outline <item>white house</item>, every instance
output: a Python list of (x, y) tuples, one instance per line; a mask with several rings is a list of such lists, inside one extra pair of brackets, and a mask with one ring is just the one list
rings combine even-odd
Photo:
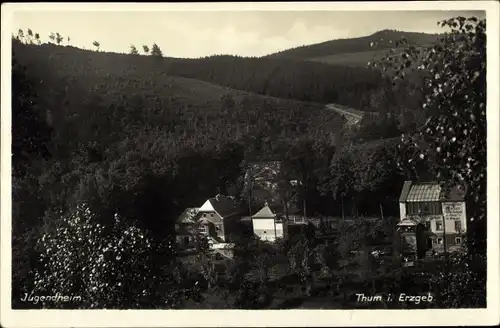
[(269, 241), (274, 241), (279, 238), (284, 238), (283, 222), (277, 218), (276, 214), (274, 214), (267, 204), (252, 217), (252, 221), (253, 229), (254, 234), (262, 240)]
[(209, 199), (199, 208), (196, 218), (198, 225), (198, 232), (205, 234), (213, 238), (218, 242), (226, 243), (230, 240), (232, 234), (238, 233), (239, 227), (239, 221), (243, 210), (238, 202), (233, 197), (221, 195), (217, 195)]
[[(400, 211), (400, 222), (399, 227), (404, 231), (405, 238), (409, 241), (420, 242), (425, 243), (425, 249), (432, 250), (438, 252), (455, 250), (462, 247), (462, 237), (466, 230), (466, 207), (464, 199), (465, 191), (458, 187), (453, 188), (445, 194), (438, 182), (414, 183), (410, 181), (406, 181), (403, 186), (399, 201)], [(424, 232), (420, 237), (417, 231), (417, 226), (421, 226), (425, 227)]]

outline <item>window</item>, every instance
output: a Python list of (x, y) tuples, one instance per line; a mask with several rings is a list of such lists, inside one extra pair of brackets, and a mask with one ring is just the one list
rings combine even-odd
[(204, 213), (203, 212), (202, 217), (206, 217), (206, 213)]
[(456, 221), (454, 222), (455, 226), (455, 230), (456, 232), (460, 232), (462, 230), (461, 226), (461, 222), (460, 221)]
[(441, 205), (439, 202), (409, 202), (407, 203), (406, 204), (406, 208), (407, 214), (412, 215), (429, 215), (436, 214), (434, 215), (442, 214)]
[(437, 240), (437, 244), (441, 245), (442, 243), (443, 245), (443, 239), (442, 238), (438, 238)]
[(213, 218), (214, 216), (213, 212), (212, 214), (211, 212), (210, 217)]
[(462, 243), (462, 238), (460, 237), (456, 237), (455, 240), (455, 244), (457, 245), (461, 245)]
[(431, 225), (430, 221), (426, 221), (425, 223), (425, 227), (428, 231), (429, 230), (431, 229)]
[(268, 232), (265, 231), (262, 233), (266, 234)]
[(185, 236), (184, 239), (184, 243), (185, 245), (189, 244), (190, 240), (189, 236)]
[(440, 221), (436, 221), (436, 231), (442, 231), (443, 229), (443, 223)]
[(204, 225), (202, 225), (198, 227), (198, 231), (203, 234), (207, 234), (209, 233), (208, 226), (207, 226), (203, 224)]

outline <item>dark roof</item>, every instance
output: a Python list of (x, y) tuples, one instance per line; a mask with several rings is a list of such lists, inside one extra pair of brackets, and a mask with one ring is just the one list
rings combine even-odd
[(412, 182), (410, 181), (405, 181), (403, 185), (403, 187), (400, 195), (399, 202), (405, 202), (406, 200), (411, 187)]
[(405, 181), (402, 190), (399, 201), (402, 202), (414, 202), (437, 201), (464, 201), (465, 191), (466, 190), (457, 185), (453, 187), (448, 191), (447, 195), (443, 195), (444, 191), (439, 182), (431, 182), (413, 183), (410, 181)]
[[(213, 197), (208, 200), (212, 206), (212, 207), (220, 216), (225, 217), (242, 212), (242, 209), (240, 205), (234, 197), (227, 196), (219, 194)], [(202, 206), (198, 211), (202, 212), (206, 211)]]

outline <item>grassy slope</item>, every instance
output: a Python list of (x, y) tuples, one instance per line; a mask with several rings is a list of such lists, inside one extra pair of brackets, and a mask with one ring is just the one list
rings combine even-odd
[[(307, 60), (328, 64), (333, 65), (360, 66), (367, 66), (368, 63), (380, 60), (387, 55), (388, 49), (378, 49), (376, 50), (372, 50), (356, 52), (352, 52), (336, 54), (323, 56), (321, 57), (307, 58)], [(396, 49), (394, 53), (399, 53), (403, 49)]]
[[(168, 64), (168, 59), (158, 61), (150, 57), (87, 51), (71, 47), (60, 47), (52, 45), (28, 46), (15, 44), (13, 49), (20, 63), (27, 66), (31, 78), (38, 82), (36, 88), (40, 98), (41, 107), (51, 110), (53, 125), (66, 124), (75, 118), (74, 127), (85, 126), (88, 115), (100, 115), (100, 112), (88, 113), (89, 108), (104, 106), (133, 107), (133, 111), (125, 110), (109, 122), (113, 131), (114, 120), (129, 119), (132, 125), (140, 125), (142, 121), (146, 121), (163, 130), (169, 129), (186, 138), (192, 138), (188, 126), (193, 120), (208, 121), (208, 126), (201, 126), (197, 132), (205, 130), (213, 134), (213, 130), (224, 128), (224, 138), (233, 139), (237, 137), (236, 122), (245, 123), (252, 120), (252, 128), (261, 121), (268, 121), (272, 115), (281, 125), (280, 130), (286, 130), (287, 135), (299, 134), (304, 131), (317, 131), (317, 133), (339, 130), (344, 119), (339, 115), (324, 109), (323, 105), (264, 96), (236, 90), (197, 80), (170, 76), (165, 73), (165, 68)], [(226, 111), (222, 106), (224, 96), (231, 96), (237, 104), (235, 109), (231, 112)], [(178, 122), (177, 127), (166, 127), (173, 121)], [(247, 117), (250, 111), (259, 117)], [(273, 133), (272, 127), (268, 127), (266, 132)], [(129, 135), (132, 131), (121, 131)]]
[[(280, 58), (289, 58), (305, 60), (310, 60), (325, 63), (338, 65), (365, 66), (368, 62), (379, 59), (386, 55), (389, 48), (395, 47), (395, 41), (399, 40), (403, 37), (407, 39), (409, 43), (420, 46), (424, 46), (436, 42), (440, 36), (422, 33), (402, 32), (384, 30), (368, 36), (358, 38), (334, 40), (287, 50), (270, 55), (269, 57)], [(374, 48), (369, 44), (374, 43)]]

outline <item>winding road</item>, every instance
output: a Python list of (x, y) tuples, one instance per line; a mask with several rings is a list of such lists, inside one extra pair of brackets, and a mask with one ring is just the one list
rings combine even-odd
[(359, 123), (363, 117), (363, 114), (353, 112), (339, 107), (338, 105), (334, 104), (329, 104), (325, 107), (329, 110), (330, 110), (334, 111), (343, 116), (347, 120), (346, 124), (349, 125), (354, 125)]

